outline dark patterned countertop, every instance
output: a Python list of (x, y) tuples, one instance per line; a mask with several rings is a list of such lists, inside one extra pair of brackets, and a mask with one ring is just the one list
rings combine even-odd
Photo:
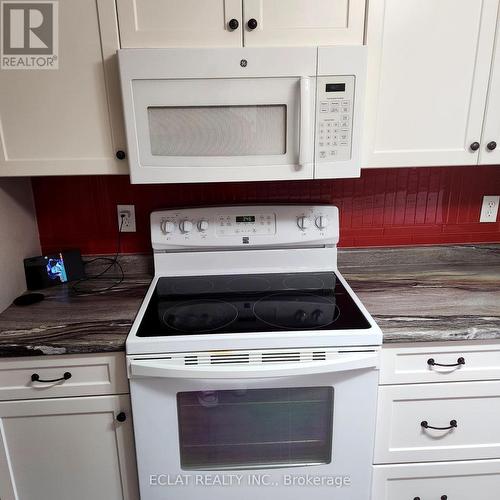
[[(500, 244), (475, 246), (423, 247), (414, 248), (345, 250), (339, 253), (339, 268), (384, 332), (384, 343), (403, 342), (500, 339)], [(41, 303), (24, 307), (11, 306), (0, 315), (0, 357), (123, 351), (126, 337), (151, 279), (148, 274), (129, 276), (118, 286), (103, 294), (74, 295), (66, 285), (43, 291), (47, 298)], [(105, 287), (106, 282), (101, 281), (98, 286)], [(141, 265), (145, 272), (149, 266)]]

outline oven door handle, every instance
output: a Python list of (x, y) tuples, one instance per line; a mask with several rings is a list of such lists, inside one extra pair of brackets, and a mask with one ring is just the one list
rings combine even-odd
[(310, 78), (306, 77), (300, 77), (300, 120), (299, 151), (299, 166), (303, 168), (307, 167), (310, 162), (310, 132), (311, 128), (310, 121)]
[(171, 359), (139, 360), (130, 360), (129, 365), (129, 373), (131, 378), (140, 377), (154, 377), (188, 379), (250, 379), (273, 378), (324, 374), (363, 369), (377, 369), (379, 362), (379, 356), (377, 352), (340, 353), (335, 359), (324, 361), (272, 363), (264, 363), (256, 365), (251, 364), (247, 365), (242, 364), (234, 365), (182, 365), (173, 363)]

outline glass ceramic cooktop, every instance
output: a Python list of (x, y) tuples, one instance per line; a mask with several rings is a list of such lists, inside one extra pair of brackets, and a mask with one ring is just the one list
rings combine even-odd
[(370, 325), (347, 291), (333, 272), (311, 273), (206, 276), (200, 277), (164, 277), (159, 279), (138, 330), (137, 336), (144, 337), (254, 332), (367, 329)]

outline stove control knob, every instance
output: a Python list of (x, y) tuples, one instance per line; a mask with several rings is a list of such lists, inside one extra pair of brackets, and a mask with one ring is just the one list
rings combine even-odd
[(311, 226), (311, 221), (308, 217), (302, 216), (301, 216), (297, 218), (297, 226), (302, 230), (304, 230)]
[(321, 230), (326, 228), (328, 226), (329, 222), (328, 218), (325, 216), (318, 216), (315, 220), (315, 224), (317, 227), (317, 228)]
[(160, 224), (161, 231), (165, 234), (172, 233), (175, 231), (175, 225), (173, 222), (165, 220), (162, 220)]
[(183, 234), (184, 233), (188, 233), (193, 230), (193, 225), (191, 221), (187, 220), (184, 220), (180, 222), (180, 228)]
[(198, 229), (200, 232), (204, 232), (208, 229), (209, 225), (209, 221), (203, 219), (199, 221), (197, 225)]

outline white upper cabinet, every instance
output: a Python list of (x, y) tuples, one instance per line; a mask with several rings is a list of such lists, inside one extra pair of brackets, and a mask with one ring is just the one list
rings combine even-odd
[(66, 0), (58, 3), (58, 36), (59, 40), (58, 69), (0, 69), (0, 176), (111, 173), (128, 173), (127, 164), (115, 157), (116, 151), (124, 149), (124, 132), (117, 72), (114, 68), (118, 43), (116, 13), (113, 2), (98, 0), (103, 5), (102, 18), (98, 14), (95, 0)]
[(492, 64), (491, 74), (486, 112), (481, 143), (480, 164), (489, 164), (500, 165), (500, 11), (497, 26), (499, 27), (497, 33)]
[(116, 0), (120, 28), (121, 48), (201, 47), (205, 46), (240, 47), (242, 43), (242, 0)]
[(343, 44), (363, 44), (365, 9), (365, 0), (290, 0), (243, 0), (244, 32), (244, 46), (297, 46)]
[[(497, 19), (498, 0), (370, 0), (369, 5), (367, 34), (368, 56), (367, 97), (365, 114), (364, 155), (363, 166), (469, 165), (478, 163), (482, 149), (481, 138)], [(496, 91), (490, 93), (490, 101), (496, 101), (496, 109), (500, 111), (499, 76)], [(500, 129), (500, 112), (491, 120), (496, 123), (496, 137)]]
[(267, 46), (307, 46), (341, 44), (363, 44), (365, 0), (265, 0), (117, 0), (117, 5), (122, 48), (212, 47)]

